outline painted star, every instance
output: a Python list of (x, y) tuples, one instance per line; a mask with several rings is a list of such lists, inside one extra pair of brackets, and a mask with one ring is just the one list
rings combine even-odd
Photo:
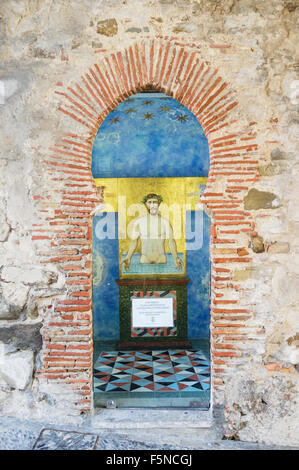
[(121, 120), (117, 117), (116, 117), (112, 119), (110, 119), (110, 123), (116, 123), (120, 121)]
[(147, 100), (141, 103), (144, 105), (148, 105), (152, 103), (152, 100)]
[(150, 120), (151, 119), (154, 117), (153, 113), (147, 113), (145, 114), (144, 115), (144, 119)]
[(130, 108), (124, 112), (127, 114), (129, 114), (134, 113), (138, 110), (135, 108)]
[(133, 98), (127, 98), (129, 99), (125, 100), (126, 103), (135, 101), (135, 99)]
[(168, 111), (172, 108), (165, 106), (163, 106), (159, 109), (161, 109), (161, 111)]
[(181, 122), (187, 122), (188, 120), (187, 116), (186, 116), (182, 114), (181, 114), (177, 116), (177, 120)]

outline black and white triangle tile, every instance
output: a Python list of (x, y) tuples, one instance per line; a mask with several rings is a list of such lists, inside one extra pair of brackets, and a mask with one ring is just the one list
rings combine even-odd
[(207, 391), (210, 389), (210, 363), (208, 359), (201, 350), (179, 350), (131, 351), (114, 351), (101, 353), (94, 366), (94, 392), (141, 392), (186, 392), (202, 390)]

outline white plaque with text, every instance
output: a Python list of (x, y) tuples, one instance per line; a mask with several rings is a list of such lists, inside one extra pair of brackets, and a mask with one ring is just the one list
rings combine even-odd
[(170, 327), (174, 327), (173, 318), (173, 298), (137, 298), (132, 300), (132, 328), (149, 328)]

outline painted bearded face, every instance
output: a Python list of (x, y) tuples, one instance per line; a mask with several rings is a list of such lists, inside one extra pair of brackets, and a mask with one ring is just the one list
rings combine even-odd
[(158, 199), (154, 198), (149, 198), (146, 202), (145, 204), (148, 211), (151, 215), (157, 215), (159, 208), (159, 203)]

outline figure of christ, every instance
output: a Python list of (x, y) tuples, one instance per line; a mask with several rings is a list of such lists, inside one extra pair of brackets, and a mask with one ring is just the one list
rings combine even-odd
[(170, 222), (159, 214), (159, 206), (162, 201), (162, 196), (155, 194), (149, 194), (144, 197), (142, 202), (144, 203), (147, 210), (147, 216), (139, 217), (134, 220), (131, 240), (127, 255), (122, 262), (126, 271), (130, 268), (131, 259), (138, 245), (138, 239), (141, 239), (141, 250), (140, 263), (145, 264), (167, 263), (167, 259), (165, 251), (165, 240), (168, 240), (169, 249), (173, 257), (176, 268), (181, 270), (183, 266), (182, 260), (178, 257), (176, 245), (173, 234), (173, 230)]

